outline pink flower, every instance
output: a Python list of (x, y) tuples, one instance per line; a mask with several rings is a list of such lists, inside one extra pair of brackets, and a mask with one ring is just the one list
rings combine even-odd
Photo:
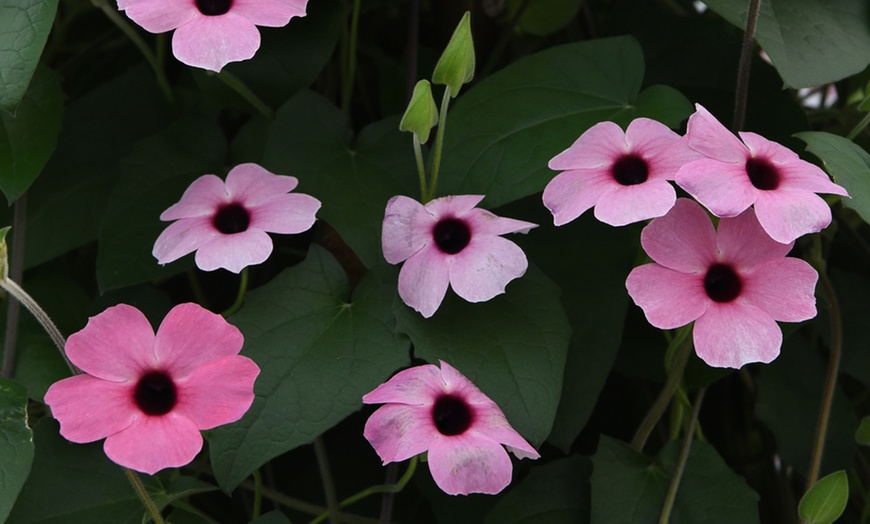
[(236, 166), (228, 174), (225, 183), (215, 175), (204, 175), (193, 182), (184, 193), (180, 201), (163, 212), (159, 218), (164, 221), (177, 220), (163, 231), (156, 241), (152, 253), (160, 264), (166, 264), (194, 251), (197, 266), (204, 271), (211, 271), (221, 267), (238, 274), (246, 266), (263, 263), (271, 253), (273, 246), (267, 232), (286, 234), (301, 233), (313, 225), (320, 202), (311, 196), (303, 194), (286, 194), (295, 188), (298, 182), (295, 177), (276, 175), (255, 164), (249, 163)]
[(693, 200), (679, 199), (667, 215), (653, 220), (642, 232), (641, 241), (644, 250), (655, 262), (635, 268), (628, 276), (626, 287), (634, 302), (643, 309), (647, 319), (653, 326), (663, 329), (677, 328), (694, 321), (694, 341), (697, 355), (711, 366), (738, 368), (750, 362), (769, 362), (778, 356), (783, 335), (776, 321), (797, 322), (813, 318), (816, 314), (814, 290), (818, 276), (815, 270), (803, 260), (785, 256), (794, 245), (775, 242), (763, 231), (751, 208), (735, 218), (722, 218), (715, 230), (707, 213)]
[(537, 224), (499, 217), (488, 211), (474, 207), (485, 197), (481, 195), (448, 196), (432, 200), (424, 205), (410, 198), (400, 195), (392, 198), (387, 204), (382, 232), (382, 246), (385, 258), (391, 265), (405, 261), (399, 275), (398, 290), (403, 301), (427, 318), (432, 316), (440, 305), (450, 284), (459, 296), (471, 302), (486, 301), (503, 292), (510, 281), (523, 275), (528, 265), (525, 255), (517, 245), (499, 236), (507, 233), (526, 232)]
[(504, 446), (519, 458), (538, 459), (540, 454), (511, 427), (500, 408), (470, 381), (447, 363), (440, 361), (441, 368), (430, 364), (403, 370), (362, 398), (365, 404), (385, 403), (374, 412), (365, 424), (364, 435), (384, 463), (399, 462), (428, 451), (428, 464), (434, 480), (443, 491), (451, 495), (475, 493), (496, 494), (511, 482), (512, 464)]
[(86, 443), (105, 438), (104, 449), (109, 458), (120, 465), (149, 474), (170, 467), (177, 467), (189, 464), (201, 449), (203, 440), (200, 431), (239, 420), (254, 400), (253, 385), (260, 369), (253, 361), (238, 354), (243, 344), (243, 335), (219, 315), (210, 312), (195, 304), (188, 303), (176, 306), (165, 317), (156, 335), (146, 317), (136, 308), (123, 304), (112, 307), (91, 318), (85, 328), (69, 337), (65, 349), (69, 360), (84, 372), (53, 384), (45, 395), (45, 401), (60, 424), (60, 433), (71, 442)]
[(291, 18), (305, 16), (307, 0), (117, 0), (119, 9), (125, 11), (128, 17), (151, 33), (160, 33), (175, 30), (172, 40), (172, 52), (178, 60), (188, 65), (218, 72), (228, 63), (252, 58), (260, 45), (260, 35), (256, 26), (281, 27), (289, 23)]
[(676, 199), (675, 190), (668, 181), (673, 179), (678, 169), (687, 162), (699, 158), (699, 154), (690, 149), (678, 135), (659, 122), (644, 117), (633, 120), (625, 132), (614, 122), (601, 122), (588, 129), (572, 145), (549, 162), (550, 169), (563, 171), (548, 184), (543, 193), (543, 202), (553, 215), (555, 225), (560, 226), (573, 220), (593, 206), (595, 218), (616, 227), (664, 215), (673, 205)]
[(826, 202), (815, 193), (826, 193), (848, 196), (847, 190), (831, 181), (821, 168), (800, 159), (793, 151), (751, 132), (741, 132), (738, 139), (700, 105), (696, 105), (697, 112), (689, 118), (687, 136), (689, 146), (707, 157), (686, 164), (677, 173), (676, 182), (715, 215), (721, 217), (734, 217), (753, 205), (759, 222), (766, 232), (777, 242), (788, 243), (805, 234), (821, 231), (831, 223), (831, 212)]

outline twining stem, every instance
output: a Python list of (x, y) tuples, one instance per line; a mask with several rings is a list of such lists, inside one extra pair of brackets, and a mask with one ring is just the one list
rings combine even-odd
[(249, 88), (239, 79), (234, 75), (225, 70), (217, 74), (218, 78), (237, 93), (261, 114), (270, 120), (274, 119), (274, 111), (266, 104)]
[(262, 476), (258, 470), (255, 470), (253, 474), (255, 488), (254, 491), (254, 497), (252, 515), (252, 520), (256, 519), (260, 516), (262, 503), (262, 488), (263, 490)]
[(159, 86), (170, 103), (174, 105), (174, 98), (162, 65), (162, 61), (158, 61), (155, 55), (144, 41), (139, 34), (121, 15), (104, 0), (92, 0), (93, 3), (102, 10), (105, 15), (124, 33), (140, 51), (154, 72)]
[(854, 140), (870, 123), (870, 112), (868, 112), (856, 126), (850, 131), (846, 137), (849, 140)]
[(247, 289), (249, 276), (248, 266), (242, 269), (240, 277), (240, 284), (236, 299), (232, 305), (227, 310), (222, 313), (222, 316), (226, 318), (238, 311), (241, 307), (244, 301), (244, 296)]
[(325, 446), (322, 436), (318, 436), (313, 443), (318, 465), (328, 507), (327, 515), (331, 524), (338, 524), (339, 507)]
[(356, 65), (356, 50), (357, 38), (361, 0), (354, 0), (351, 22), (349, 47), (347, 59), (346, 73), (342, 87), (341, 109), (344, 114), (349, 116), (350, 112), (350, 102), (354, 81)]
[(443, 147), (443, 143), (446, 127), (447, 113), (451, 96), (451, 91), (449, 86), (445, 86), (444, 94), (442, 100), (439, 114), (438, 127), (436, 137), (433, 164), (431, 178), (429, 188), (423, 203), (434, 198), (437, 185)]
[(806, 488), (807, 492), (815, 483), (819, 475), (825, 444), (827, 429), (838, 376), (842, 345), (842, 326), (840, 309), (834, 289), (826, 273), (825, 266), (821, 251), (821, 241), (815, 234), (813, 249), (813, 261), (819, 274), (819, 282), (824, 296), (829, 305), (830, 329), (831, 334), (830, 357), (812, 452), (810, 465), (808, 469)]
[(155, 524), (164, 524), (164, 521), (160, 512), (150, 496), (136, 473), (128, 468), (124, 468), (124, 471), (127, 477)]
[[(339, 508), (344, 508), (362, 499), (374, 494), (385, 493), (396, 493), (401, 492), (413, 476), (418, 462), (418, 457), (414, 456), (409, 460), (408, 468), (398, 482), (394, 484), (378, 485), (370, 487), (348, 498), (343, 500), (338, 504)], [(318, 524), (327, 518), (329, 512), (324, 512), (309, 524)]]
[(673, 355), (665, 384), (661, 392), (639, 427), (631, 442), (632, 448), (641, 452), (650, 435), (668, 406), (679, 385), (693, 346), (690, 336), (692, 330), (691, 323), (679, 331), (672, 341), (666, 353)]
[(692, 443), (700, 409), (705, 394), (706, 388), (702, 388), (699, 392), (696, 397), (688, 427), (686, 431), (677, 462), (674, 467), (674, 471), (668, 489), (662, 511), (660, 515), (659, 524), (667, 524), (671, 514), (684, 470), (687, 462)]
[[(8, 262), (7, 270), (10, 275), (4, 274), (4, 278), (10, 278), (14, 281), (22, 280), (23, 273), (24, 236), (26, 228), (26, 214), (27, 194), (25, 191), (16, 201), (14, 205), (13, 228), (16, 232), (13, 238), (13, 242), (11, 258)], [(14, 374), (18, 329), (20, 314), (20, 301), (11, 299), (8, 303), (6, 329), (2, 369), (0, 369), (0, 377), (9, 378)]]
[(428, 201), (427, 197), (428, 193), (426, 178), (425, 166), (423, 158), (421, 144), (416, 133), (413, 133), (413, 140), (414, 152), (418, 171), (418, 175), (421, 189), (421, 197), (424, 204)]
[(755, 35), (761, 0), (750, 0), (747, 16), (746, 26), (743, 38), (740, 58), (739, 59), (734, 111), (732, 123), (732, 131), (736, 132), (741, 130), (744, 124), (747, 105), (749, 79)]

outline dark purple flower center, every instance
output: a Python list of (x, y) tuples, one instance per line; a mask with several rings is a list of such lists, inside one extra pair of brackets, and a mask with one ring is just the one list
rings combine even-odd
[(442, 252), (452, 255), (460, 252), (468, 245), (471, 239), (471, 230), (465, 222), (456, 218), (444, 218), (437, 223), (433, 229), (433, 235), (435, 243)]
[(195, 0), (196, 7), (203, 15), (210, 16), (217, 16), (225, 14), (231, 9), (234, 0)]
[(471, 426), (474, 417), (470, 407), (463, 399), (457, 396), (449, 394), (444, 394), (437, 399), (433, 407), (432, 415), (435, 426), (440, 433), (447, 436), (455, 436), (463, 433)]
[(169, 412), (175, 407), (177, 400), (177, 393), (175, 385), (171, 377), (162, 371), (150, 371), (141, 377), (135, 387), (134, 396), (135, 403), (139, 409), (147, 415), (156, 416), (164, 415)]
[(248, 229), (250, 222), (250, 214), (244, 206), (238, 203), (233, 202), (228, 204), (222, 205), (215, 214), (212, 220), (215, 228), (222, 233), (228, 235), (243, 232)]
[(747, 174), (753, 186), (760, 190), (774, 190), (779, 186), (780, 180), (780, 176), (777, 168), (766, 159), (758, 158), (749, 158), (746, 162), (746, 167)]
[(710, 299), (722, 303), (729, 302), (738, 297), (742, 289), (742, 281), (740, 277), (729, 264), (714, 264), (708, 270), (704, 280), (704, 287), (706, 292)]
[(621, 157), (615, 161), (611, 168), (614, 179), (620, 184), (626, 186), (640, 184), (647, 181), (649, 172), (647, 162), (639, 156), (632, 154), (621, 156)]

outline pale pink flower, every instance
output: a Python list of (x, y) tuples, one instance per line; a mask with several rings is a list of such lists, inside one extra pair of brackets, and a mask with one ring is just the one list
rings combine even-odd
[(751, 208), (736, 217), (720, 219), (717, 232), (704, 209), (691, 199), (679, 199), (669, 213), (652, 221), (642, 232), (640, 243), (654, 262), (635, 268), (628, 276), (626, 287), (634, 302), (643, 309), (647, 319), (654, 327), (671, 329), (695, 322), (693, 335), (697, 355), (711, 366), (738, 368), (752, 362), (769, 362), (778, 356), (783, 335), (776, 321), (797, 322), (813, 318), (816, 314), (814, 290), (818, 275), (808, 263), (798, 258), (786, 257), (793, 245), (779, 243), (770, 238), (761, 227)]
[(178, 60), (188, 65), (219, 72), (227, 63), (251, 59), (260, 46), (260, 35), (257, 26), (280, 27), (287, 25), (291, 18), (305, 16), (307, 0), (117, 0), (118, 8), (126, 13), (129, 18), (151, 33), (160, 33), (175, 30), (172, 40), (172, 52)]
[(430, 364), (403, 370), (362, 398), (365, 404), (384, 404), (371, 415), (364, 428), (364, 435), (385, 464), (405, 460), (428, 451), (428, 465), (433, 478), (440, 489), (451, 495), (475, 493), (496, 494), (511, 482), (512, 464), (504, 446), (519, 458), (539, 459), (538, 452), (510, 426), (500, 408), (470, 381), (447, 363), (440, 361), (440, 367)]
[(225, 182), (215, 175), (204, 175), (193, 182), (184, 193), (180, 201), (164, 211), (159, 218), (164, 221), (177, 220), (165, 229), (156, 240), (152, 253), (160, 264), (166, 264), (194, 251), (197, 266), (204, 271), (211, 271), (221, 267), (238, 274), (245, 267), (262, 263), (272, 253), (273, 245), (267, 232), (286, 234), (302, 233), (313, 225), (320, 202), (313, 197), (303, 194), (289, 194), (298, 184), (296, 177), (276, 175), (255, 164), (249, 163), (236, 166), (228, 174)]
[(104, 449), (110, 459), (120, 465), (148, 474), (170, 467), (179, 467), (190, 463), (201, 449), (203, 441), (200, 431), (239, 420), (253, 403), (253, 385), (260, 369), (253, 361), (238, 354), (243, 344), (243, 334), (222, 317), (191, 303), (175, 306), (166, 316), (155, 334), (147, 318), (136, 308), (123, 304), (112, 307), (91, 318), (85, 328), (69, 337), (65, 349), (68, 359), (85, 373), (53, 383), (44, 397), (60, 425), (60, 434), (72, 442), (87, 443), (105, 438)]
[(555, 225), (559, 226), (574, 220), (594, 205), (594, 216), (600, 221), (616, 227), (664, 215), (673, 205), (677, 195), (669, 180), (673, 180), (678, 169), (687, 162), (700, 158), (699, 154), (690, 149), (678, 135), (659, 122), (646, 118), (638, 118), (631, 122), (625, 132), (614, 122), (601, 122), (588, 129), (567, 149), (552, 159), (548, 164), (550, 169), (562, 171), (544, 189), (543, 202), (553, 215)]
[(751, 132), (739, 132), (740, 140), (724, 127), (716, 118), (700, 105), (696, 105), (696, 112), (689, 118), (687, 136), (689, 146), (707, 157), (686, 164), (677, 172), (676, 183), (694, 197), (715, 215), (721, 217), (734, 217), (753, 205), (762, 228), (777, 242), (788, 243), (803, 235), (820, 231), (831, 223), (831, 212), (827, 203), (815, 193), (825, 193), (849, 196), (844, 188), (832, 182), (820, 168), (799, 158), (797, 154), (781, 145)]
[(423, 205), (409, 197), (398, 195), (387, 203), (382, 232), (382, 246), (385, 259), (392, 264), (404, 263), (399, 275), (398, 292), (404, 302), (427, 318), (432, 316), (440, 305), (450, 285), (460, 297), (471, 302), (486, 301), (503, 292), (510, 281), (523, 275), (527, 269), (528, 263), (523, 251), (515, 244), (499, 235), (517, 232), (526, 233), (537, 224), (497, 216), (488, 211), (475, 207), (485, 196), (479, 195), (464, 195), (441, 197)]

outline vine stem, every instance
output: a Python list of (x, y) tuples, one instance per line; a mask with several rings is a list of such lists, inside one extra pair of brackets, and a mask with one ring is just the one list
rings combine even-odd
[(427, 202), (428, 191), (427, 186), (426, 176), (421, 144), (419, 139), (416, 133), (413, 133), (413, 143), (414, 151), (421, 191), (421, 197), (424, 204)]
[(261, 114), (270, 120), (274, 120), (274, 111), (266, 104), (249, 88), (236, 76), (224, 70), (216, 75), (221, 81), (237, 93), (254, 108)]
[(744, 124), (747, 105), (749, 79), (755, 35), (761, 0), (749, 0), (749, 5), (745, 30), (742, 43), (740, 59), (739, 59), (734, 111), (732, 127), (732, 131), (736, 132), (741, 130)]
[(325, 446), (322, 436), (318, 436), (314, 440), (313, 444), (327, 503), (327, 515), (331, 524), (338, 524), (339, 507)]
[(669, 404), (679, 385), (693, 345), (690, 336), (692, 329), (690, 324), (679, 331), (672, 341), (666, 354), (673, 354), (667, 379), (661, 392), (639, 427), (632, 440), (631, 447), (637, 451), (642, 451), (647, 440)]
[(424, 199), (424, 204), (434, 197), (437, 185), (443, 147), (443, 143), (447, 120), (447, 113), (451, 96), (450, 87), (445, 85), (444, 93), (439, 114), (439, 122), (436, 137), (432, 173), (429, 188)]
[(808, 470), (806, 488), (807, 492), (815, 483), (819, 475), (825, 444), (827, 429), (838, 376), (842, 345), (842, 325), (839, 304), (833, 287), (826, 273), (821, 254), (821, 242), (817, 234), (814, 238), (813, 251), (823, 295), (829, 305), (831, 339), (830, 356), (812, 452), (810, 464)]
[[(12, 255), (7, 267), (13, 281), (21, 280), (23, 275), (24, 240), (26, 228), (26, 212), (27, 194), (25, 191), (14, 203), (13, 228), (16, 232), (13, 238)], [(2, 368), (0, 368), (0, 377), (11, 378), (14, 372), (18, 330), (20, 314), (20, 301), (13, 300), (8, 302), (6, 329)]]
[(159, 510), (147, 491), (138, 475), (133, 471), (128, 468), (123, 468), (127, 477), (155, 524), (164, 524), (164, 520)]
[(697, 422), (701, 405), (705, 394), (706, 388), (702, 388), (699, 392), (696, 397), (688, 427), (685, 435), (669, 486), (660, 516), (659, 524), (667, 524), (675, 502), (676, 496), (685, 468), (694, 438), (695, 427)]
[(361, 0), (354, 0), (351, 22), (350, 37), (348, 53), (346, 74), (342, 88), (341, 108), (343, 113), (349, 116), (350, 112), (350, 102), (354, 81), (356, 65), (356, 50), (357, 38)]
[(862, 119), (849, 133), (846, 137), (849, 140), (854, 140), (870, 123), (870, 112), (867, 112)]
[(241, 277), (240, 284), (236, 299), (232, 305), (227, 310), (222, 313), (222, 316), (226, 318), (238, 311), (241, 307), (243, 305), (245, 293), (248, 287), (249, 269), (250, 268), (246, 267), (241, 272), (240, 279)]

